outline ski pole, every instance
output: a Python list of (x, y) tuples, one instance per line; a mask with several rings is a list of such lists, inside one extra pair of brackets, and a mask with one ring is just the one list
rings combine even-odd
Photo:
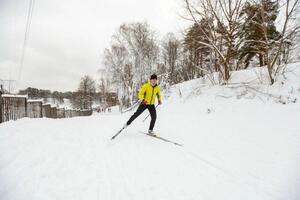
[[(150, 115), (149, 113), (147, 116), (143, 121), (144, 122)], [(161, 104), (157, 104), (155, 108), (156, 108)]]

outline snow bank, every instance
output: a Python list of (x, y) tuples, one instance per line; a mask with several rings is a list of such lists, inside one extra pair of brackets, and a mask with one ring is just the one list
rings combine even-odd
[(171, 99), (175, 99), (179, 98), (184, 101), (191, 98), (198, 97), (228, 98), (245, 99), (252, 99), (261, 101), (265, 103), (273, 103), (275, 102), (284, 104), (297, 102), (300, 98), (300, 63), (289, 64), (278, 76), (277, 81), (272, 85), (270, 85), (267, 69), (263, 67), (232, 72), (230, 79), (226, 85), (214, 85), (219, 82), (216, 74), (178, 84), (172, 87), (170, 91), (167, 95), (168, 97), (172, 93)]

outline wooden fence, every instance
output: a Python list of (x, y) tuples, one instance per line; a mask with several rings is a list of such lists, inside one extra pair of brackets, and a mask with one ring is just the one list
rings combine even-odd
[(35, 118), (47, 117), (48, 118), (69, 118), (79, 116), (88, 116), (92, 115), (93, 110), (66, 110), (63, 108), (59, 108), (51, 106), (51, 104), (43, 104), (43, 100), (28, 100), (27, 96), (21, 95), (0, 95), (0, 123), (11, 120), (16, 120), (24, 117)]
[(43, 117), (52, 118), (51, 115), (51, 104), (43, 104), (42, 107), (42, 115)]
[(32, 118), (39, 118), (43, 117), (42, 108), (43, 101), (41, 100), (27, 100), (27, 117)]
[(23, 96), (17, 95), (19, 96), (13, 95), (2, 95), (0, 98), (0, 123), (3, 122), (11, 120), (16, 120), (27, 116), (27, 96)]

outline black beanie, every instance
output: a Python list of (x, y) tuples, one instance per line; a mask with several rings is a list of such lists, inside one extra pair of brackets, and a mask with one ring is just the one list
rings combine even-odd
[(157, 80), (157, 75), (156, 74), (152, 74), (150, 78), (150, 80), (155, 79)]

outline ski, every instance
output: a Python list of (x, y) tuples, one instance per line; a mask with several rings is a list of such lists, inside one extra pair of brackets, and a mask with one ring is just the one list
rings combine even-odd
[(111, 139), (112, 140), (116, 138), (126, 127), (124, 127), (118, 131)]
[(182, 146), (184, 145), (179, 143), (178, 143), (162, 137), (155, 135), (151, 135), (145, 132), (141, 131), (138, 131), (142, 134), (147, 135), (154, 138), (161, 140), (165, 142), (171, 143), (175, 145)]

